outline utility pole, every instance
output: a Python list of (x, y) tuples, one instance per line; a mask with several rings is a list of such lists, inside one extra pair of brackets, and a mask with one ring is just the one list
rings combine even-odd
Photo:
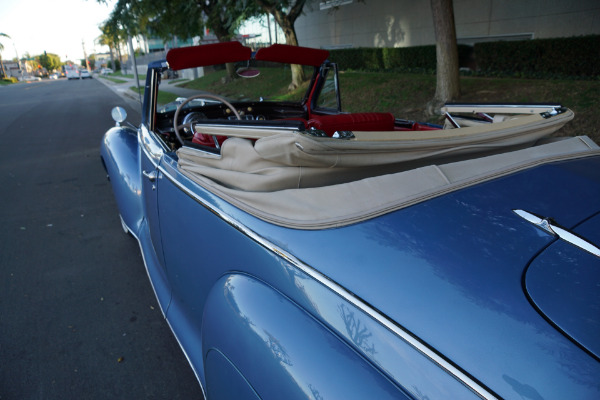
[(132, 57), (132, 60), (133, 64), (132, 64), (134, 72), (134, 76), (136, 81), (138, 92), (140, 105), (142, 103), (140, 86), (137, 68), (137, 65), (135, 57), (135, 52), (133, 46), (132, 38), (129, 34), (128, 37), (128, 44), (130, 53)]
[(82, 45), (86, 67), (87, 70), (90, 71), (90, 68), (88, 59), (87, 54), (85, 48), (84, 40), (82, 38)]
[(15, 52), (19, 69), (19, 74), (21, 75), (21, 79), (23, 77), (23, 73), (22, 69), (21, 60), (20, 60), (16, 45), (13, 40), (13, 45)]

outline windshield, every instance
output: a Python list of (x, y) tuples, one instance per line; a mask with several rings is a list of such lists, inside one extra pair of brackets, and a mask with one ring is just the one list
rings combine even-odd
[[(209, 93), (218, 95), (233, 103), (248, 102), (278, 102), (295, 103), (300, 106), (305, 100), (308, 84), (314, 73), (314, 67), (303, 67), (305, 82), (298, 88), (289, 92), (288, 88), (291, 81), (291, 68), (289, 64), (283, 64), (268, 62), (255, 62), (259, 65), (250, 65), (246, 62), (236, 64), (222, 65), (185, 69), (177, 71), (167, 70), (162, 73), (157, 102), (157, 113), (171, 113), (187, 98), (204, 93)], [(214, 100), (202, 99), (196, 99), (186, 104), (183, 109), (197, 108), (216, 103)]]

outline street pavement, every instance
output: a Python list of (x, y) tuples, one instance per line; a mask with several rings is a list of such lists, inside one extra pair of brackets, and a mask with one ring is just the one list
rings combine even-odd
[(0, 302), (0, 399), (202, 399), (202, 393), (195, 376), (163, 317), (154, 297), (136, 241), (122, 231), (115, 202), (99, 158), (99, 146), (104, 132), (115, 123), (110, 117), (111, 107), (121, 105), (129, 114), (128, 121), (137, 125), (140, 119), (139, 103), (119, 96), (98, 79), (69, 81), (62, 79), (0, 86)]

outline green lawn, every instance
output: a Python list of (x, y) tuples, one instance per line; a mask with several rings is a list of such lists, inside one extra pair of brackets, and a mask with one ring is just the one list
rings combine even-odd
[[(559, 103), (575, 111), (575, 119), (559, 131), (561, 135), (587, 135), (600, 142), (600, 80), (586, 81), (562, 80), (537, 80), (498, 78), (461, 77), (461, 97), (455, 101), (463, 102), (484, 103), (502, 102), (507, 103)], [(393, 113), (396, 117), (426, 121), (425, 106), (435, 93), (435, 76), (414, 74), (407, 74), (346, 72), (339, 75), (342, 94), (342, 107), (347, 111), (357, 112), (379, 110)]]
[[(174, 101), (180, 96), (176, 96), (178, 95), (172, 93), (159, 90), (159, 91), (157, 99), (158, 104), (163, 105)], [(137, 95), (139, 89), (135, 86), (131, 86), (129, 89)], [(140, 87), (139, 90), (140, 95), (143, 97), (145, 91), (145, 87)]]
[[(206, 91), (221, 95), (233, 100), (239, 100), (247, 98), (257, 99), (260, 97), (273, 100), (288, 100), (301, 99), (306, 89), (306, 85), (300, 90), (288, 92), (287, 88), (291, 80), (291, 73), (289, 68), (261, 68), (261, 73), (258, 77), (249, 79), (240, 78), (226, 83), (226, 71), (222, 70), (211, 73), (201, 78), (183, 83), (178, 86)], [(306, 77), (311, 78), (311, 72), (306, 71)]]
[[(575, 119), (559, 131), (558, 135), (587, 135), (600, 143), (600, 80), (543, 80), (471, 77), (461, 77), (461, 98), (456, 100), (462, 102), (488, 102), (531, 103), (557, 102), (575, 111)], [(400, 73), (340, 71), (340, 81), (342, 96), (342, 107), (344, 111), (355, 112), (380, 111), (393, 113), (396, 117), (422, 121), (438, 122), (436, 118), (428, 117), (425, 112), (425, 106), (435, 93), (435, 76), (431, 75)], [(286, 90), (291, 78), (289, 69), (262, 68), (260, 77), (253, 79), (237, 79), (231, 82), (225, 81), (225, 71), (218, 71), (193, 81), (185, 82), (182, 86), (203, 90), (222, 95), (233, 99), (261, 97), (275, 99), (284, 99), (302, 97), (307, 85), (290, 94)]]

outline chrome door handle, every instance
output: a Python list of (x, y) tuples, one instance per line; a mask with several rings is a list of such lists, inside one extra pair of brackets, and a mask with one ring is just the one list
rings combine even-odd
[(151, 182), (157, 181), (156, 180), (158, 175), (156, 170), (153, 170), (149, 172), (145, 171), (142, 171), (143, 175)]

